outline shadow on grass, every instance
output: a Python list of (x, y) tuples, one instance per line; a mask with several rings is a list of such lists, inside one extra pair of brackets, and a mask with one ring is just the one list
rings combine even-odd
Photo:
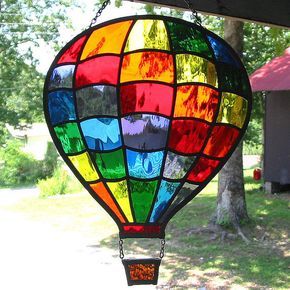
[[(288, 261), (285, 255), (288, 246), (289, 234), (289, 212), (286, 201), (277, 199), (270, 199), (257, 189), (261, 186), (249, 177), (246, 178), (248, 211), (252, 221), (243, 228), (246, 234), (252, 241), (248, 246), (242, 240), (227, 240), (223, 242), (216, 240), (211, 240), (210, 234), (202, 234), (188, 235), (188, 229), (195, 227), (201, 227), (207, 224), (215, 208), (216, 196), (210, 192), (217, 184), (212, 184), (204, 193), (199, 195), (178, 213), (168, 224), (166, 232), (166, 254), (160, 272), (161, 283), (166, 280), (164, 285), (170, 289), (190, 289), (204, 286), (213, 289), (218, 289), (232, 285), (243, 285), (252, 289), (289, 288), (287, 272)], [(124, 243), (125, 255), (133, 256), (144, 255), (149, 257), (158, 255), (159, 245), (158, 240), (146, 239), (126, 239)], [(101, 246), (116, 249), (118, 236), (114, 235), (102, 241)]]

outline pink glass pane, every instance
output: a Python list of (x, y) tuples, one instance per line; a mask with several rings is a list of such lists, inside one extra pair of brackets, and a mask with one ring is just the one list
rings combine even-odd
[(171, 130), (169, 141), (169, 147), (173, 150), (177, 151), (181, 153), (198, 153), (201, 149), (207, 136), (208, 130), (210, 126), (203, 122), (195, 120), (173, 120)]
[(202, 182), (206, 180), (219, 164), (221, 162), (219, 161), (201, 157), (193, 168), (188, 177), (188, 180), (194, 182)]
[(121, 87), (120, 95), (121, 97), (121, 106), (122, 114), (125, 114), (135, 112), (145, 112), (160, 113), (169, 116), (171, 112), (172, 101), (173, 95), (173, 88), (165, 85), (152, 83), (139, 83), (135, 84), (125, 85)]
[(224, 125), (217, 125), (214, 127), (208, 142), (204, 150), (204, 153), (211, 156), (216, 157), (223, 157), (229, 152), (239, 135), (239, 130), (235, 128)]
[(116, 85), (118, 78), (118, 73), (120, 58), (117, 56), (102, 56), (83, 62), (77, 66), (76, 79), (76, 87), (79, 88), (91, 84), (111, 84)]
[(69, 62), (76, 62), (78, 59), (79, 53), (85, 40), (87, 36), (83, 36), (74, 43), (73, 43), (71, 47), (67, 49), (58, 61), (58, 64)]

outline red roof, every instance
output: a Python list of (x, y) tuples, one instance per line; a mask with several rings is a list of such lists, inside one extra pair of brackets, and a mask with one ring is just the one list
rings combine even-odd
[(275, 58), (257, 70), (250, 76), (250, 80), (253, 92), (258, 91), (273, 91), (290, 90), (290, 46), (285, 51), (283, 55)]

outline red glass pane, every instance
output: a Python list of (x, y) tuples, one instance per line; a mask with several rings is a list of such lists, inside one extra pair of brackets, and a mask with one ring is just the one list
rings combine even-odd
[(125, 223), (125, 221), (123, 217), (115, 203), (110, 194), (102, 182), (98, 182), (100, 183), (92, 184), (90, 185), (93, 190), (101, 200), (103, 200), (107, 206), (111, 209), (118, 218), (119, 219), (121, 223)]
[(181, 153), (198, 153), (201, 149), (207, 136), (208, 130), (210, 127), (209, 125), (200, 121), (194, 120), (173, 120), (169, 140), (169, 147), (174, 150), (175, 150)]
[(179, 86), (177, 89), (177, 94), (175, 106), (174, 117), (193, 117), (203, 119), (207, 121), (212, 122), (216, 111), (219, 99), (218, 98), (219, 92), (213, 89), (209, 88), (205, 86), (197, 85), (188, 85), (184, 86)]
[(124, 233), (150, 233), (159, 234), (160, 232), (160, 226), (147, 226), (140, 225), (136, 226), (123, 226)]
[(91, 84), (99, 84), (97, 83), (106, 84), (111, 84), (116, 85), (118, 80), (118, 73), (120, 58), (117, 56), (102, 56), (83, 62), (77, 66), (76, 77), (76, 87), (79, 88)]
[(82, 37), (74, 43), (73, 43), (71, 47), (67, 49), (64, 53), (60, 58), (57, 63), (59, 64), (69, 62), (76, 62), (78, 58), (78, 56), (83, 44), (86, 39), (87, 36), (84, 36)]
[(201, 157), (191, 171), (187, 179), (190, 181), (195, 182), (203, 182), (206, 180), (219, 164), (221, 162), (219, 161)]
[(224, 157), (230, 150), (238, 137), (240, 132), (238, 129), (224, 125), (216, 125), (213, 129), (207, 144), (204, 150), (204, 153), (211, 156), (216, 157)]
[(126, 85), (122, 86), (120, 91), (121, 101), (121, 106), (122, 114), (125, 114), (135, 112), (151, 112), (160, 113), (169, 116), (171, 112), (173, 93), (173, 88), (165, 85), (152, 83), (139, 83), (135, 84)]

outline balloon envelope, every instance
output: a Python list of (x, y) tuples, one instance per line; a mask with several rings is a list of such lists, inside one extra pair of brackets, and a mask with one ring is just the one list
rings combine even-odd
[(197, 194), (213, 178), (229, 157), (242, 137), (248, 124), (251, 108), (251, 90), (245, 69), (234, 51), (219, 37), (207, 30), (192, 23), (169, 17), (145, 15), (122, 18), (100, 24), (85, 31), (68, 43), (56, 57), (47, 75), (44, 91), (44, 108), (46, 120), (57, 149), (65, 161), (83, 185), (113, 218), (119, 227), (121, 237), (164, 237), (165, 227), (171, 217)]

